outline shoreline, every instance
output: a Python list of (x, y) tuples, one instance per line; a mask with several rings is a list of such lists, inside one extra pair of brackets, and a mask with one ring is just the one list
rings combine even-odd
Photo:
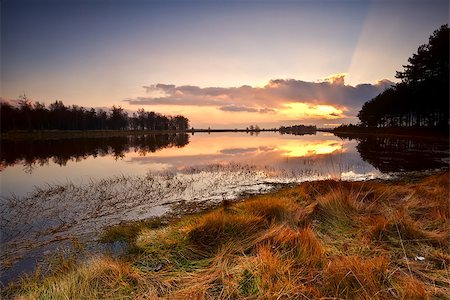
[(282, 134), (307, 135), (319, 132), (332, 133), (338, 136), (352, 137), (377, 136), (407, 138), (418, 138), (438, 140), (449, 140), (450, 136), (448, 131), (437, 131), (430, 129), (421, 129), (415, 130), (399, 128), (389, 129), (391, 128), (376, 128), (368, 130), (362, 129), (347, 130), (345, 129), (326, 129), (320, 128), (313, 132), (307, 131), (284, 131), (277, 129), (261, 129), (257, 130), (243, 129), (199, 129), (177, 130), (88, 130), (84, 131), (78, 130), (66, 130), (28, 131), (22, 131), (0, 132), (0, 140), (29, 140), (62, 139), (89, 138), (98, 138), (117, 137), (135, 135), (148, 135), (169, 134), (222, 133), (243, 132), (252, 134), (264, 132), (278, 132)]
[(267, 132), (278, 132), (278, 129), (263, 129), (257, 130), (235, 129), (195, 129), (193, 130), (88, 130), (84, 131), (76, 130), (61, 130), (39, 131), (32, 132), (22, 131), (6, 132), (0, 133), (0, 139), (3, 140), (36, 139), (60, 139), (83, 138), (92, 138), (115, 137), (119, 136), (142, 135), (165, 134), (179, 134), (183, 133), (187, 134), (204, 133), (231, 132), (244, 132), (248, 133)]
[(450, 139), (449, 132), (442, 131), (426, 130), (397, 129), (381, 128), (378, 128), (366, 130), (362, 129), (349, 130), (343, 129), (342, 130), (338, 129), (319, 129), (316, 131), (323, 132), (327, 132), (335, 134), (337, 136), (341, 136), (345, 137), (354, 138), (369, 136), (391, 137), (400, 138), (422, 139), (433, 140), (438, 140), (447, 141)]
[[(155, 276), (155, 278), (160, 278), (159, 275), (169, 276), (175, 276), (174, 279), (177, 283), (175, 287), (165, 289), (165, 292), (160, 295), (180, 295), (187, 291), (183, 289), (187, 288), (184, 281), (189, 280), (182, 277), (180, 272), (188, 272), (189, 276), (196, 276), (206, 270), (204, 265), (202, 268), (201, 264), (192, 268), (185, 269), (185, 266), (181, 266), (183, 270), (179, 270), (180, 266), (177, 267), (176, 262), (179, 258), (172, 256), (177, 254), (172, 253), (171, 246), (168, 249), (165, 243), (169, 240), (182, 250), (185, 247), (191, 247), (193, 242), (195, 247), (207, 247), (203, 251), (211, 251), (207, 249), (216, 249), (216, 234), (221, 239), (227, 240), (229, 238), (236, 242), (236, 246), (241, 245), (241, 238), (234, 240), (234, 238), (227, 235), (245, 236), (253, 237), (253, 233), (246, 233), (246, 227), (254, 228), (259, 234), (268, 234), (269, 230), (275, 230), (273, 226), (279, 226), (275, 228), (282, 228), (282, 231), (292, 230), (298, 227), (284, 227), (286, 221), (291, 222), (298, 218), (298, 213), (303, 214), (310, 212), (311, 205), (319, 205), (320, 207), (328, 203), (330, 205), (335, 202), (324, 202), (320, 199), (324, 198), (322, 196), (333, 197), (326, 201), (335, 201), (333, 190), (341, 191), (343, 195), (352, 195), (352, 191), (360, 191), (354, 195), (356, 197), (364, 196), (361, 204), (352, 201), (344, 205), (351, 205), (347, 209), (368, 213), (367, 209), (363, 209), (364, 206), (372, 207), (370, 202), (365, 203), (370, 194), (370, 200), (377, 202), (376, 194), (382, 192), (382, 194), (387, 193), (393, 197), (387, 197), (392, 200), (388, 200), (384, 205), (391, 205), (389, 201), (392, 201), (393, 208), (399, 209), (406, 204), (401, 204), (401, 200), (395, 195), (407, 192), (412, 193), (410, 199), (415, 199), (415, 193), (420, 191), (421, 194), (427, 190), (421, 190), (431, 188), (433, 189), (439, 187), (440, 190), (435, 195), (433, 191), (433, 196), (442, 199), (442, 193), (446, 189), (448, 193), (448, 171), (441, 172), (436, 175), (418, 174), (419, 175), (392, 179), (375, 179), (363, 182), (333, 181), (333, 180), (304, 182), (293, 186), (283, 187), (268, 193), (268, 194), (246, 195), (243, 198), (241, 195), (238, 200), (210, 203), (204, 207), (193, 206), (192, 203), (182, 203), (179, 207), (181, 208), (181, 213), (175, 213), (167, 216), (153, 218), (146, 221), (124, 222), (108, 228), (105, 230), (102, 237), (103, 242), (125, 241), (130, 246), (125, 253), (114, 258), (107, 255), (98, 256), (88, 263), (70, 262), (70, 268), (61, 273), (60, 271), (43, 277), (31, 279), (14, 284), (5, 289), (7, 295), (21, 295), (27, 298), (23, 292), (28, 289), (25, 288), (34, 281), (36, 283), (36, 279), (43, 286), (33, 291), (35, 294), (30, 294), (32, 299), (35, 296), (42, 295), (42, 291), (49, 295), (48, 292), (51, 291), (51, 286), (55, 285), (63, 290), (68, 286), (60, 286), (64, 283), (61, 278), (67, 278), (67, 276), (74, 276), (69, 274), (78, 274), (86, 269), (92, 271), (91, 268), (100, 262), (106, 259), (108, 261), (108, 266), (103, 266), (108, 268), (117, 264), (125, 266), (132, 262), (133, 265), (145, 263), (146, 264), (150, 263), (149, 269), (136, 269), (133, 272), (137, 272), (142, 276), (144, 284), (146, 276)], [(332, 264), (339, 263), (333, 258), (334, 255), (341, 253), (345, 256), (349, 250), (344, 251), (345, 247), (351, 247), (348, 245), (346, 246), (347, 235), (335, 237), (336, 240), (332, 244), (322, 249), (323, 243), (328, 244), (330, 241), (322, 239), (331, 234), (333, 237), (334, 233), (328, 230), (328, 225), (334, 228), (335, 225), (325, 222), (326, 219), (323, 220), (325, 228), (319, 230), (315, 221), (309, 225), (313, 225), (310, 233), (314, 235), (313, 239), (321, 245), (322, 253), (328, 253), (326, 257), (321, 254), (320, 257), (316, 257), (318, 254), (314, 250), (313, 253), (310, 253), (308, 260), (303, 262), (310, 268), (312, 273), (321, 274), (322, 277), (329, 270), (318, 265), (310, 266), (311, 260), (318, 259), (318, 262), (324, 260)], [(214, 240), (206, 241), (204, 239), (209, 237), (208, 231), (212, 226), (214, 228), (215, 218), (219, 214), (222, 221), (225, 225), (229, 217), (233, 222), (229, 224), (237, 224), (238, 227), (233, 229), (237, 231), (224, 234), (222, 231), (214, 232)], [(264, 295), (268, 296), (269, 294), (273, 296), (276, 295), (275, 290), (267, 291), (264, 286), (258, 285), (254, 291), (249, 294), (248, 288), (243, 288), (238, 290), (236, 295), (241, 296)], [(423, 295), (429, 295), (430, 289), (428, 289), (426, 282), (423, 282), (423, 279), (415, 277), (415, 284), (418, 284), (422, 289), (420, 293)], [(341, 205), (331, 207), (325, 206), (318, 210), (321, 211), (324, 209), (331, 209), (329, 213), (338, 213), (339, 218), (344, 218), (345, 215), (340, 215), (340, 210), (347, 206), (341, 207)], [(372, 260), (377, 258), (363, 253), (358, 253), (357, 249), (349, 251), (355, 251), (356, 257), (372, 262)], [(258, 219), (260, 212), (255, 215), (256, 219), (250, 219), (255, 217), (247, 217), (247, 214), (253, 216), (257, 211), (264, 208), (264, 206), (270, 206), (266, 208), (269, 210), (263, 213), (263, 219), (268, 218), (266, 221)], [(390, 263), (407, 271), (407, 266), (400, 260), (400, 255), (397, 260), (391, 261)], [(353, 287), (353, 296), (365, 296), (361, 287)], [(415, 244), (406, 241), (407, 237), (404, 237), (407, 251), (414, 251)], [(201, 258), (209, 261), (218, 254), (220, 247), (215, 250), (205, 258)], [(87, 293), (97, 293), (91, 290), (92, 287), (87, 287), (88, 289), (80, 292), (85, 294), (78, 294), (80, 296), (92, 295)], [(161, 243), (166, 246), (154, 253), (154, 243)], [(390, 244), (383, 244), (384, 240), (377, 240), (376, 237), (374, 246), (385, 245), (392, 247)], [(395, 248), (389, 248), (387, 253), (390, 253), (397, 257), (397, 244)], [(262, 280), (265, 280), (263, 274), (258, 272), (258, 270), (249, 270), (254, 276), (263, 276)], [(100, 278), (109, 281), (106, 283), (111, 284), (113, 287), (117, 282), (113, 278)], [(199, 259), (186, 254), (190, 265)], [(254, 257), (255, 254), (257, 259), (258, 255), (262, 255), (256, 249), (246, 256)], [(404, 288), (399, 288), (395, 290), (398, 295), (402, 293), (409, 293)], [(417, 244), (419, 248), (428, 249), (429, 243)], [(326, 296), (331, 294), (326, 290), (320, 290), (315, 292), (322, 293), (321, 295)], [(323, 190), (325, 195), (315, 194), (314, 190)], [(239, 211), (243, 210), (247, 212), (241, 217), (238, 218), (236, 214), (240, 215)], [(206, 263), (207, 269), (215, 267), (210, 262)], [(149, 240), (147, 235), (154, 236), (155, 233), (158, 237), (156, 240), (153, 238)], [(433, 272), (437, 272), (430, 275), (439, 276), (440, 271), (433, 269)], [(203, 283), (203, 288), (206, 288), (206, 292), (210, 289), (208, 287), (210, 285)], [(316, 212), (313, 211), (313, 216), (319, 217), (319, 220), (322, 220), (320, 216), (322, 213), (316, 215)], [(298, 230), (309, 230), (308, 227), (300, 226)], [(426, 231), (418, 231), (413, 234), (427, 234)], [(175, 234), (179, 240), (172, 240), (171, 234)], [(154, 257), (150, 261), (144, 262), (149, 259), (148, 253), (153, 253), (150, 257)], [(413, 200), (408, 200), (410, 204), (407, 205), (416, 205)], [(139, 254), (143, 248), (146, 255), (143, 256)], [(127, 285), (135, 283), (126, 281), (121, 283)], [(364, 288), (370, 291), (374, 287), (364, 286)], [(309, 224), (309, 218), (304, 219), (302, 216), (301, 219)], [(420, 262), (414, 262), (413, 270), (418, 263), (420, 267)], [(400, 227), (400, 233), (408, 234)], [(338, 247), (330, 253), (330, 247)], [(445, 209), (448, 208), (448, 202), (443, 204)], [(243, 276), (241, 271), (234, 276)], [(246, 225), (244, 227), (239, 227), (240, 222)], [(278, 255), (278, 250), (270, 255)], [(443, 291), (439, 286), (438, 291), (442, 294)], [(423, 203), (426, 206), (430, 206), (432, 203)], [(443, 219), (445, 222), (448, 222), (448, 216)], [(298, 212), (291, 211), (294, 206), (295, 210), (299, 210)], [(303, 195), (302, 193), (307, 193), (298, 199), (299, 195)], [(279, 259), (287, 259), (282, 255)], [(439, 227), (445, 233), (445, 228)], [(415, 216), (414, 219), (421, 220), (421, 218), (417, 219), (418, 216)], [(352, 226), (345, 230), (352, 230)], [(161, 260), (161, 256), (168, 260)], [(173, 232), (167, 236), (168, 231)], [(400, 283), (405, 279), (401, 277)], [(362, 279), (363, 284), (368, 284)], [(306, 187), (314, 187), (312, 190)], [(134, 249), (142, 249), (137, 252)], [(148, 249), (152, 249), (151, 252), (147, 252)], [(427, 255), (426, 260), (431, 259)], [(139, 291), (139, 285), (135, 287)], [(104, 298), (96, 294), (96, 297)], [(401, 225), (401, 226), (414, 226), (410, 225)], [(351, 264), (352, 260), (346, 262)], [(338, 219), (335, 220), (340, 222), (342, 220)], [(301, 247), (301, 243), (296, 246)], [(355, 266), (365, 268), (365, 266)], [(427, 213), (426, 210), (421, 213)], [(278, 218), (281, 218), (279, 221), (276, 221)], [(269, 220), (275, 220), (275, 223)], [(357, 236), (363, 233), (357, 233)], [(266, 258), (263, 258), (262, 264)], [(164, 285), (163, 281), (159, 283)], [(126, 296), (128, 292), (124, 291)], [(323, 213), (328, 213), (326, 210)], [(384, 233), (389, 235), (389, 232)], [(189, 246), (183, 243), (188, 243)], [(383, 265), (383, 268), (388, 267)], [(430, 250), (423, 250), (423, 251), (430, 251)], [(375, 293), (380, 291), (373, 291)], [(377, 286), (376, 282), (373, 283)], [(327, 193), (331, 193), (329, 196)], [(202, 224), (206, 227), (202, 227)], [(302, 197), (307, 197), (304, 199)], [(341, 296), (345, 295), (339, 294)]]

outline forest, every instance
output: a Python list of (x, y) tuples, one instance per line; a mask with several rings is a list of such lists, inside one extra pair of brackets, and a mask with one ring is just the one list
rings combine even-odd
[(148, 112), (141, 108), (130, 116), (122, 107), (113, 106), (108, 112), (102, 109), (86, 108), (77, 105), (65, 106), (62, 101), (56, 101), (47, 107), (43, 103), (30, 101), (25, 95), (21, 95), (18, 105), (12, 105), (6, 102), (0, 102), (0, 109), (1, 131), (22, 130), (28, 131), (43, 130), (125, 130), (129, 129), (136, 130), (185, 130), (189, 128), (189, 120), (185, 117), (180, 115), (174, 116), (166, 116), (152, 111)]
[(405, 65), (403, 71), (397, 71), (396, 76), (401, 81), (364, 104), (358, 115), (362, 127), (416, 127), (448, 129), (449, 121), (449, 31), (447, 23), (438, 29), (429, 37), (428, 44), (420, 46), (415, 54), (408, 59), (409, 64)]

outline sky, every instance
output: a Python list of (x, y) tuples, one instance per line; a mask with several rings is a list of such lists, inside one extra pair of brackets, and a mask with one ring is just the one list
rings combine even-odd
[(391, 0), (263, 1), (259, 0), (229, 1), (76, 0), (1, 0), (1, 76), (0, 97), (4, 100), (12, 100), (25, 93), (30, 99), (48, 104), (60, 99), (67, 105), (102, 108), (118, 105), (131, 112), (141, 108), (171, 115), (184, 114), (195, 128), (245, 128), (253, 123), (263, 127), (298, 124), (313, 124), (323, 127), (358, 121), (355, 117), (364, 102), (372, 98), (396, 82), (395, 74), (440, 25), (448, 23), (449, 5), (447, 0)]

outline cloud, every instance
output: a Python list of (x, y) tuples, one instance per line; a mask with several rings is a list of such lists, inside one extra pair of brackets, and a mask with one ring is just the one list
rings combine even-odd
[(267, 108), (261, 108), (263, 109), (259, 109), (259, 113), (264, 113), (262, 114), (271, 113), (276, 113), (276, 110), (275, 109)]
[(239, 154), (255, 152), (259, 149), (257, 148), (226, 148), (228, 149), (224, 149), (220, 150), (220, 153), (225, 154), (232, 154), (230, 155)]
[(212, 99), (204, 99), (181, 97), (138, 97), (133, 99), (125, 99), (124, 101), (132, 105), (169, 105), (192, 106), (220, 106), (225, 105), (230, 103), (222, 100)]
[(395, 83), (385, 79), (372, 84), (361, 84), (354, 86), (344, 84), (346, 74), (340, 73), (325, 78), (320, 81), (313, 82), (291, 79), (272, 79), (263, 87), (254, 87), (247, 85), (236, 87), (208, 87), (204, 88), (190, 85), (178, 86), (171, 84), (155, 84), (144, 87), (148, 95), (144, 97), (140, 97), (123, 100), (133, 105), (179, 105), (202, 106), (211, 106), (223, 111), (235, 112), (273, 113), (290, 103), (310, 103), (316, 105), (324, 104), (339, 107), (347, 107), (351, 112), (359, 109), (363, 104)]
[(258, 112), (262, 114), (272, 113), (276, 112), (276, 110), (269, 108), (260, 108), (260, 109), (252, 107), (244, 106), (233, 105), (229, 105), (227, 106), (223, 106), (218, 108), (219, 110), (231, 112)]
[(312, 102), (316, 104), (328, 104), (346, 106), (359, 106), (377, 95), (393, 84), (393, 82), (387, 80), (379, 81), (375, 84), (361, 84), (354, 86), (344, 84), (344, 77), (340, 76), (329, 81), (317, 82), (309, 82), (291, 79), (281, 79), (271, 80), (264, 89), (273, 96), (285, 101), (304, 102)]
[(345, 85), (345, 77), (349, 74), (345, 73), (337, 73), (339, 74), (334, 74), (330, 76), (324, 78), (323, 81), (324, 82), (329, 82), (330, 84), (337, 85)]
[(240, 112), (258, 112), (258, 109), (253, 108), (245, 106), (230, 105), (228, 106), (219, 107), (219, 109), (223, 111)]

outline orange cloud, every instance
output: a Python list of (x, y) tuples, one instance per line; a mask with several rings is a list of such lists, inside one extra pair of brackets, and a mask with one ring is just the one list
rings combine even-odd
[(349, 76), (348, 75), (347, 73), (338, 73), (326, 77), (321, 80), (324, 82), (329, 82), (330, 84), (339, 85), (345, 85), (345, 77)]
[(141, 97), (125, 99), (130, 105), (171, 105), (184, 106), (213, 107), (224, 112), (240, 112), (264, 114), (270, 113), (274, 114), (278, 113), (290, 116), (294, 115), (324, 117), (328, 119), (343, 117), (346, 110), (354, 112), (359, 109), (364, 102), (374, 97), (394, 83), (388, 80), (382, 80), (374, 84), (361, 84), (354, 86), (345, 84), (346, 73), (339, 73), (327, 77), (318, 82), (312, 82), (290, 79), (277, 79), (271, 80), (262, 87), (254, 87), (246, 85), (238, 87), (208, 87), (204, 88), (189, 85), (179, 86), (168, 84), (159, 84), (144, 86), (148, 95)]
[(340, 109), (332, 105), (318, 105), (307, 103), (299, 103), (293, 102), (295, 103), (289, 103), (285, 105), (287, 107), (279, 112), (289, 117), (300, 118), (314, 118), (335, 119), (345, 117), (344, 113), (344, 109)]

